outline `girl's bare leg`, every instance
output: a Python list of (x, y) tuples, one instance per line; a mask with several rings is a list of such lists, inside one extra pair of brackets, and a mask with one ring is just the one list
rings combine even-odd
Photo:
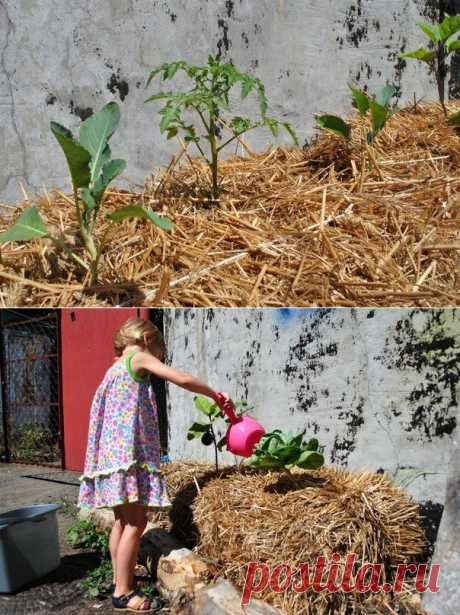
[(113, 583), (116, 584), (116, 560), (118, 547), (124, 527), (125, 523), (121, 512), (120, 507), (115, 507), (114, 510), (115, 521), (112, 527), (109, 540), (109, 549), (111, 557), (112, 566), (113, 572)]
[[(138, 504), (126, 504), (119, 507), (123, 519), (124, 525), (116, 552), (116, 585), (114, 593), (116, 597), (129, 593), (134, 590), (134, 571), (138, 554), (140, 539), (145, 529), (147, 522), (146, 507)], [(139, 601), (139, 598), (133, 598), (133, 600)]]

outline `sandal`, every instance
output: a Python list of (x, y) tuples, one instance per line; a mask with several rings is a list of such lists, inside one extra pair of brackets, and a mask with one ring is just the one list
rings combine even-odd
[[(128, 594), (126, 594), (119, 597), (112, 596), (112, 604), (115, 611), (124, 611), (138, 613), (149, 613), (159, 611), (164, 605), (164, 604), (159, 597), (150, 598), (140, 590), (136, 590)], [(134, 596), (142, 599), (132, 606), (127, 606)], [(148, 608), (143, 608), (146, 603), (148, 604)]]

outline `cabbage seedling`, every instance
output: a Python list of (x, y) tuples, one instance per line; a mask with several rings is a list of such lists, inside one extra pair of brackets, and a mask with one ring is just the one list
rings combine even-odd
[(306, 442), (303, 441), (305, 431), (295, 436), (290, 433), (285, 433), (278, 429), (265, 434), (261, 439), (255, 448), (252, 456), (245, 462), (250, 466), (256, 469), (267, 470), (283, 470), (289, 473), (293, 467), (297, 467), (305, 469), (318, 469), (324, 465), (324, 457), (319, 450), (319, 442), (315, 437)]
[[(445, 115), (447, 117), (447, 110), (445, 104), (445, 78), (447, 73), (446, 60), (451, 54), (460, 48), (460, 40), (456, 38), (460, 30), (460, 16), (456, 15), (452, 16), (446, 16), (440, 24), (430, 24), (426, 22), (417, 22), (418, 27), (426, 34), (429, 39), (429, 46), (420, 48), (416, 50), (398, 54), (400, 58), (414, 59), (428, 64), (435, 74), (437, 83), (439, 99)], [(460, 124), (460, 114), (452, 115), (452, 123)]]
[[(174, 138), (181, 130), (186, 143), (194, 143), (210, 168), (212, 179), (212, 198), (216, 202), (219, 198), (218, 162), (221, 150), (242, 135), (258, 127), (267, 126), (275, 137), (278, 133), (280, 126), (287, 130), (294, 142), (298, 143), (295, 133), (289, 123), (276, 120), (267, 116), (268, 104), (263, 84), (258, 78), (241, 72), (231, 63), (222, 64), (219, 59), (210, 55), (206, 66), (193, 66), (181, 61), (164, 64), (151, 72), (146, 83), (147, 88), (156, 76), (161, 74), (163, 81), (171, 80), (178, 72), (183, 72), (193, 83), (191, 88), (183, 92), (159, 92), (148, 98), (145, 102), (162, 101), (166, 103), (160, 110), (160, 133), (166, 133), (168, 139)], [(236, 84), (241, 84), (241, 98), (245, 99), (252, 91), (257, 94), (261, 119), (257, 121), (237, 116), (223, 120), (224, 112), (231, 113), (230, 104), (230, 92)], [(224, 129), (230, 136), (221, 143), (220, 136)], [(193, 123), (189, 118), (189, 111), (195, 115), (197, 122)], [(209, 144), (210, 155), (206, 154), (204, 140)], [(200, 125), (204, 134), (200, 134)]]
[[(79, 233), (90, 264), (86, 263), (65, 240), (64, 236), (54, 236), (48, 230), (36, 206), (26, 209), (11, 228), (0, 235), (0, 244), (9, 241), (26, 241), (39, 238), (49, 238), (58, 248), (63, 250), (80, 265), (90, 272), (90, 285), (97, 282), (99, 260), (105, 244), (106, 233), (99, 242), (94, 234), (98, 220), (98, 216), (107, 187), (126, 167), (125, 161), (120, 159), (111, 159), (111, 152), (108, 142), (119, 124), (120, 112), (118, 105), (113, 102), (106, 105), (83, 122), (80, 127), (79, 140), (76, 140), (69, 130), (56, 122), (51, 122), (50, 128), (62, 149), (68, 165), (73, 188), (74, 203)], [(159, 216), (154, 212), (137, 204), (121, 208), (106, 216), (109, 221), (118, 222), (128, 218), (143, 218), (149, 220), (164, 230), (171, 230), (172, 224), (168, 218)]]

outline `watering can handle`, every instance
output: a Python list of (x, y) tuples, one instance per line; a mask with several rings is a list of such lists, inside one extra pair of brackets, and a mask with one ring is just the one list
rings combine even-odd
[(237, 416), (235, 412), (235, 408), (230, 398), (226, 394), (220, 393), (216, 393), (216, 400), (218, 404), (221, 409), (227, 416), (232, 424), (236, 423), (240, 421), (240, 417)]

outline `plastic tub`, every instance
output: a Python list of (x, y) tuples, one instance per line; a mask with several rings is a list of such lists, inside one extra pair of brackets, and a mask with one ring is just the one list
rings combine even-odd
[(11, 593), (49, 573), (60, 565), (59, 539), (56, 512), (62, 505), (56, 504), (48, 505), (35, 505), (6, 512), (0, 515), (0, 593)]

